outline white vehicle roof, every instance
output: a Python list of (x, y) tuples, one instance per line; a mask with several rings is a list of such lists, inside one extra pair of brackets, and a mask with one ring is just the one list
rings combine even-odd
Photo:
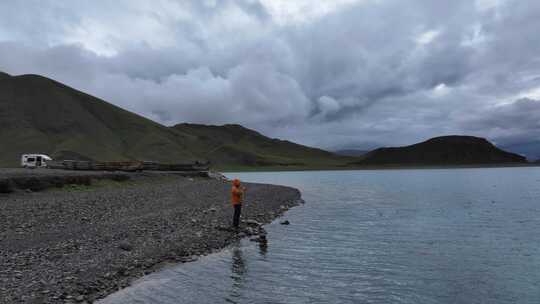
[(41, 159), (48, 160), (52, 160), (52, 158), (47, 155), (43, 154), (23, 154), (22, 157), (36, 157), (40, 156), (43, 158)]

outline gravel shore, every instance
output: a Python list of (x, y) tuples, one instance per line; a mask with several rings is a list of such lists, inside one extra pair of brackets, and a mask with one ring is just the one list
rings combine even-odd
[[(9, 194), (0, 194), (0, 303), (90, 303), (130, 284), (133, 280), (158, 269), (165, 262), (188, 262), (201, 255), (223, 248), (246, 233), (236, 234), (224, 228), (230, 226), (232, 211), (229, 201), (230, 183), (207, 178), (192, 178), (173, 176), (159, 178), (152, 176), (118, 186), (89, 187), (75, 190), (50, 190), (42, 192), (17, 192)], [(301, 201), (299, 190), (287, 187), (257, 184), (244, 184), (248, 189), (246, 200), (248, 204), (242, 218), (267, 223)]]

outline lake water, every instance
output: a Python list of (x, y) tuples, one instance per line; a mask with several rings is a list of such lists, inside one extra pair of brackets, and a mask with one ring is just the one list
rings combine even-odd
[(145, 277), (133, 286), (108, 297), (103, 303), (416, 303), (540, 303), (540, 168), (497, 168), (491, 169), (413, 170), (248, 173), (228, 174), (246, 181), (289, 185), (300, 189), (307, 204), (290, 210), (283, 218), (292, 223), (286, 227), (276, 222), (267, 226), (269, 243), (267, 248), (260, 248), (257, 243), (242, 241), (220, 252), (200, 259), (196, 262), (179, 265)]

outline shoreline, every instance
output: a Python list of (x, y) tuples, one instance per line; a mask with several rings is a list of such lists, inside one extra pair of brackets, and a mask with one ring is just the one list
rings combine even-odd
[[(149, 177), (138, 178), (135, 173), (133, 182), (119, 182), (112, 186), (92, 187), (73, 190), (57, 189), (40, 192), (16, 192), (9, 194), (0, 194), (0, 241), (2, 245), (0, 261), (4, 268), (0, 271), (0, 303), (91, 303), (130, 285), (134, 281), (171, 263), (184, 263), (224, 248), (239, 238), (257, 233), (242, 223), (242, 231), (238, 235), (228, 230), (232, 214), (229, 199), (230, 183), (214, 179), (171, 176), (165, 178)], [(252, 220), (262, 224), (269, 223), (289, 209), (301, 203), (301, 196), (298, 190), (290, 187), (245, 183), (248, 189), (243, 220)]]
[(540, 163), (528, 163), (524, 164), (481, 164), (459, 165), (383, 165), (349, 166), (340, 166), (332, 167), (334, 166), (294, 167), (232, 167), (216, 168), (221, 172), (227, 173), (240, 172), (288, 172), (319, 171), (366, 171), (389, 170), (426, 170), (449, 169), (460, 169), (503, 168), (540, 167)]

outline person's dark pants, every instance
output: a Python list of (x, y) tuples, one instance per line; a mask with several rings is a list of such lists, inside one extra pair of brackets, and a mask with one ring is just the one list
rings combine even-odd
[(237, 228), (239, 226), (241, 211), (242, 206), (241, 204), (237, 204), (235, 205), (234, 206), (233, 224), (233, 227)]

